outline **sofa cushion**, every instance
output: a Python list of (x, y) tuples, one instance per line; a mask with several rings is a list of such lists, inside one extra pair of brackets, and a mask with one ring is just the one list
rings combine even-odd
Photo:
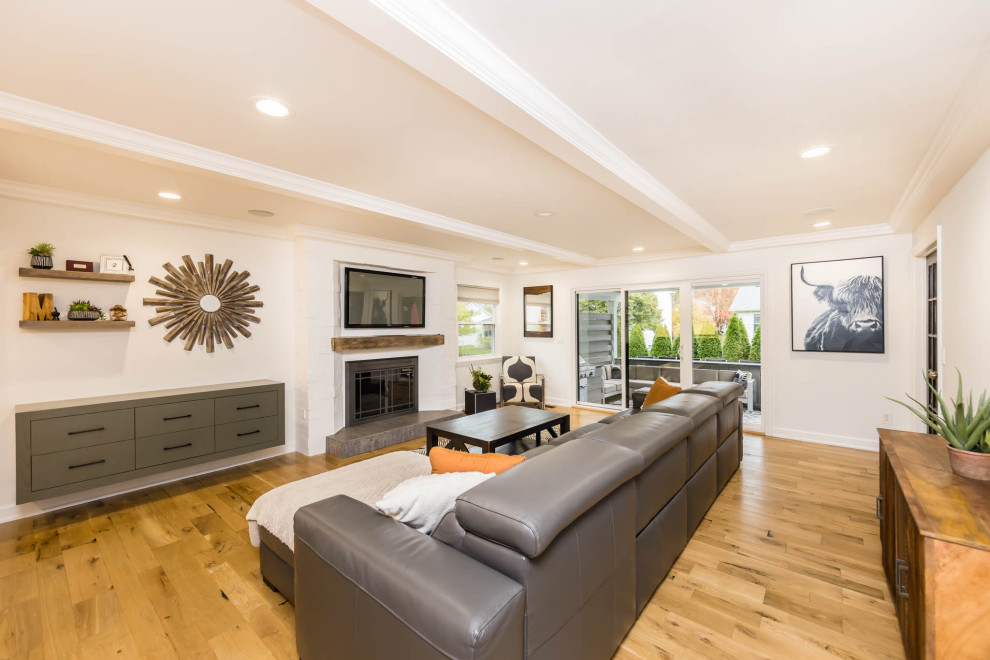
[(718, 373), (718, 382), (732, 382), (735, 376), (736, 371), (732, 370), (720, 370)]
[(674, 383), (680, 382), (680, 367), (663, 366), (660, 370), (660, 375), (669, 382)]
[(713, 397), (697, 393), (682, 392), (676, 396), (659, 403), (644, 407), (643, 412), (661, 412), (688, 417), (692, 422), (695, 429), (718, 412), (722, 406), (720, 401)]
[(706, 369), (702, 368), (700, 369), (694, 369), (692, 373), (692, 378), (695, 383), (702, 383), (710, 381), (718, 381), (718, 370), (714, 369)]
[(600, 420), (596, 424), (609, 425), (637, 414), (641, 411), (640, 408), (627, 409), (609, 416)]
[[(685, 393), (701, 394), (718, 398), (723, 406), (743, 396), (745, 392), (742, 386), (737, 383), (733, 383), (730, 378), (730, 382), (716, 381), (711, 381), (699, 384), (685, 390)], [(731, 376), (736, 372), (728, 372)]]
[(563, 434), (549, 443), (550, 446), (558, 446), (584, 436), (592, 432), (602, 428), (606, 428), (607, 424), (600, 421), (595, 423), (586, 425)]
[(691, 433), (694, 427), (688, 417), (659, 413), (648, 415), (641, 414), (629, 417), (618, 423), (604, 425), (588, 434), (588, 438), (620, 446), (640, 454), (645, 467), (667, 452)]
[(646, 406), (658, 403), (671, 397), (680, 392), (682, 388), (671, 384), (661, 377), (654, 382), (641, 405)]
[(643, 460), (639, 453), (619, 446), (595, 441), (588, 438), (579, 438), (556, 447), (549, 455), (526, 461), (512, 469), (462, 494), (455, 504), (456, 518), (463, 528), (482, 537), (511, 548), (528, 557), (538, 557), (566, 527), (599, 501), (643, 469)]

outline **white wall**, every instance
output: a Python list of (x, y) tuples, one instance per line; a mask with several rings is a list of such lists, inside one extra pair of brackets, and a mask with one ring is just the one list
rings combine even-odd
[(965, 389), (979, 392), (990, 389), (990, 349), (986, 343), (990, 324), (990, 308), (985, 303), (990, 278), (987, 265), (990, 258), (990, 149), (981, 157), (935, 208), (916, 233), (916, 243), (922, 243), (931, 238), (936, 226), (941, 226), (941, 242), (939, 258), (942, 282), (940, 333), (946, 359), (941, 370), (943, 392), (955, 397), (957, 390), (956, 369), (961, 370)]
[[(882, 397), (901, 396), (908, 389), (915, 364), (914, 338), (915, 260), (911, 255), (911, 235), (903, 234), (672, 260), (540, 273), (516, 277), (506, 309), (521, 307), (521, 287), (550, 284), (554, 286), (554, 339), (523, 338), (511, 319), (506, 325), (510, 330), (509, 342), (519, 353), (536, 355), (540, 371), (547, 375), (549, 402), (566, 405), (574, 401), (574, 294), (575, 290), (614, 287), (641, 287), (678, 282), (717, 283), (733, 278), (764, 277), (764, 305), (762, 321), (763, 393), (765, 432), (774, 436), (871, 449), (877, 449), (876, 428), (880, 425), (882, 412), (892, 412), (895, 428), (912, 428), (909, 414)], [(792, 352), (790, 341), (790, 264), (796, 262), (874, 256), (885, 256), (886, 318), (886, 353), (882, 355), (823, 354)]]
[[(341, 429), (345, 422), (344, 395), (344, 366), (347, 361), (414, 355), (418, 356), (419, 406), (421, 410), (455, 409), (457, 399), (453, 377), (457, 355), (455, 270), (453, 261), (351, 245), (344, 245), (315, 238), (301, 238), (296, 241), (295, 283), (299, 341), (295, 357), (297, 394), (296, 401), (298, 450), (311, 456), (325, 451), (326, 437)], [(341, 267), (345, 264), (413, 272), (427, 275), (425, 316), (426, 328), (419, 330), (344, 329), (340, 313), (342, 280)], [(335, 353), (330, 350), (333, 336), (412, 334), (444, 334), (445, 342), (442, 346), (419, 349), (379, 350)]]
[[(292, 400), (293, 309), (292, 304), (292, 245), (289, 241), (230, 233), (182, 225), (131, 219), (95, 212), (0, 198), (0, 222), (3, 238), (0, 249), (0, 374), (0, 521), (168, 479), (295, 449), (293, 409), (287, 405), (286, 446), (144, 479), (33, 504), (15, 506), (14, 471), (15, 460), (14, 405), (26, 403), (261, 379), (285, 382), (288, 402)], [(177, 263), (186, 253), (198, 262), (208, 251), (221, 261), (229, 257), (237, 270), (249, 269), (252, 283), (261, 286), (258, 296), (265, 306), (257, 312), (262, 324), (252, 326), (252, 338), (237, 338), (234, 351), (221, 348), (209, 355), (200, 346), (187, 353), (181, 341), (164, 342), (163, 326), (149, 327), (146, 321), (155, 314), (152, 307), (142, 307), (142, 298), (156, 296), (148, 278), (162, 275), (164, 262)], [(71, 299), (89, 299), (105, 310), (119, 302), (137, 324), (131, 331), (55, 333), (21, 330), (19, 324), (22, 292), (51, 292), (64, 320)], [(135, 268), (136, 281), (131, 285), (17, 278), (16, 269), (30, 264), (26, 248), (42, 240), (56, 244), (55, 268), (64, 268), (66, 259), (99, 261), (101, 254), (127, 254)]]
[[(457, 358), (455, 380), (456, 409), (464, 410), (464, 390), (473, 388), (469, 367), (473, 365), (492, 375), (492, 389), (498, 391), (498, 374), (501, 368), (501, 355), (512, 354), (510, 349), (514, 349), (514, 326), (510, 326), (510, 320), (515, 318), (508, 308), (508, 301), (512, 299), (512, 304), (522, 305), (521, 295), (517, 297), (513, 293), (513, 276), (496, 273), (458, 266), (455, 274), (456, 284), (499, 289), (499, 302), (495, 333), (495, 356), (487, 358), (475, 356), (462, 358)], [(456, 332), (456, 308), (455, 311), (455, 342), (457, 337)], [(521, 325), (518, 332), (521, 336)]]

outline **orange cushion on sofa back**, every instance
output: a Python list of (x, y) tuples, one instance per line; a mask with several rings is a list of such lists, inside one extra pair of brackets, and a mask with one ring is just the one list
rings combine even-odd
[(664, 378), (660, 377), (653, 384), (643, 403), (643, 407), (662, 401), (682, 391), (682, 387), (674, 386), (667, 382)]
[(430, 452), (429, 456), (433, 474), (460, 472), (500, 473), (522, 462), (526, 457), (492, 453), (481, 454), (450, 450), (435, 446)]

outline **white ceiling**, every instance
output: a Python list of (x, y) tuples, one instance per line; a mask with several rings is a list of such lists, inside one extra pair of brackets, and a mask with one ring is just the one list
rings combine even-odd
[[(804, 210), (831, 205), (831, 230), (886, 223), (922, 178), (928, 203), (940, 195), (990, 139), (990, 117), (979, 98), (959, 109), (967, 88), (979, 87), (990, 28), (990, 3), (973, 0), (789, 2), (543, 0), (537, 3), (415, 0), (228, 0), (158, 3), (6, 0), (0, 7), (0, 91), (0, 116), (58, 131), (75, 120), (67, 112), (62, 125), (3, 113), (3, 102), (20, 97), (204, 148), (428, 212), (416, 222), (373, 214), (259, 184), (168, 162), (182, 147), (130, 169), (131, 155), (40, 134), (0, 133), (0, 147), (18, 158), (0, 158), (2, 178), (139, 201), (171, 175), (194, 192), (181, 201), (187, 211), (243, 219), (245, 207), (282, 205), (286, 220), (460, 252), (479, 265), (498, 255), (535, 266), (629, 256), (637, 244), (653, 255), (671, 255), (808, 232), (813, 221)], [(500, 55), (507, 65), (489, 75), (424, 36), (428, 19), (449, 11), (439, 36)], [(274, 95), (293, 106), (293, 117), (277, 121), (257, 114), (248, 101), (258, 95)], [(803, 161), (798, 152), (821, 143), (837, 145), (832, 155)], [(968, 145), (965, 153), (939, 148), (951, 118), (953, 142)], [(100, 167), (121, 176), (121, 185), (106, 187)], [(91, 138), (129, 148), (106, 131)], [(451, 220), (440, 233), (429, 228), (432, 217)], [(543, 207), (557, 211), (550, 219), (533, 215)], [(510, 93), (513, 74), (526, 93)], [(526, 105), (526, 94), (543, 105)]]

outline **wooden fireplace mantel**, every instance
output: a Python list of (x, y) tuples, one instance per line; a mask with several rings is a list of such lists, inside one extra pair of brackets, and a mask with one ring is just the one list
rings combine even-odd
[(336, 337), (332, 338), (331, 347), (334, 352), (343, 352), (360, 350), (381, 349), (420, 348), (444, 345), (444, 335), (440, 334), (433, 335), (384, 335), (370, 336)]

